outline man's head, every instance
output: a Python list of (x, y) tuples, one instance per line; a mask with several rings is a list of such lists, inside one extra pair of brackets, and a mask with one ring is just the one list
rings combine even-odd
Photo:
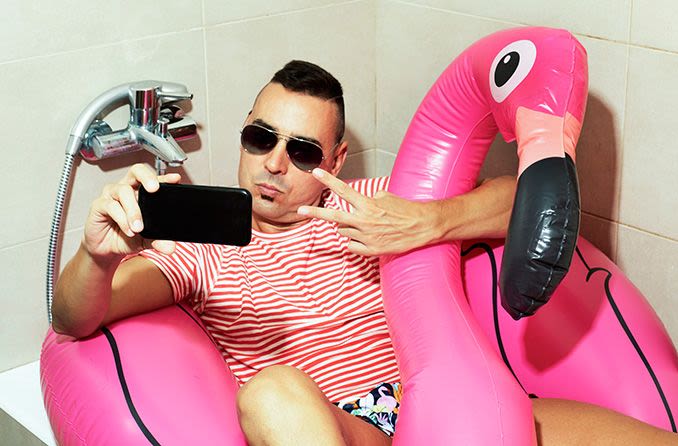
[[(303, 222), (304, 218), (295, 212), (300, 205), (317, 205), (320, 201), (324, 186), (312, 177), (310, 171), (314, 164), (336, 175), (340, 171), (346, 156), (347, 144), (342, 141), (344, 130), (344, 106), (341, 85), (331, 74), (316, 65), (301, 61), (292, 61), (276, 73), (271, 80), (260, 92), (245, 122), (241, 148), (241, 156), (239, 168), (239, 185), (251, 191), (253, 198), (253, 227), (270, 233), (290, 228)], [(265, 141), (270, 144), (258, 144), (259, 148), (246, 144), (252, 140), (258, 142)], [(290, 138), (297, 140), (290, 144)]]
[(345, 112), (342, 86), (334, 76), (322, 68), (314, 64), (303, 61), (293, 60), (287, 64), (274, 75), (270, 82), (279, 84), (289, 91), (304, 94), (333, 102), (337, 108), (337, 116), (335, 132), (336, 133), (335, 144), (339, 144), (342, 140), (344, 134), (345, 122)]

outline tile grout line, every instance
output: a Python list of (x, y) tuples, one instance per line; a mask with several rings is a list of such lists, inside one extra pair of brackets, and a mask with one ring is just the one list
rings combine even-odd
[(74, 48), (58, 51), (51, 53), (32, 56), (16, 59), (0, 62), (0, 66), (43, 59), (47, 59), (56, 56), (60, 56), (78, 53), (78, 52), (96, 49), (104, 49), (117, 46), (117, 45), (134, 43), (157, 38), (161, 38), (193, 32), (203, 29), (199, 26), (176, 31), (172, 31), (129, 39), (118, 40), (113, 42), (102, 43), (97, 45)]
[[(482, 16), (463, 12), (434, 7), (410, 2), (403, 0), (392, 0), (394, 2), (417, 8), (427, 9), (440, 12), (458, 15), (475, 19), (502, 24), (517, 26), (539, 26), (534, 24)], [(581, 32), (570, 31), (573, 35), (588, 38), (595, 40), (624, 45), (637, 48), (665, 53), (672, 55), (678, 56), (678, 50), (671, 50), (655, 47), (648, 45), (635, 44), (630, 42), (630, 38), (625, 41), (615, 39), (592, 35)], [(630, 16), (629, 18), (629, 29), (630, 27)], [(551, 26), (557, 28), (563, 28), (556, 26)]]
[(374, 0), (373, 3), (374, 7), (373, 11), (374, 15), (373, 30), (374, 28), (374, 54), (375, 62), (374, 67), (373, 84), (375, 96), (374, 97), (374, 104), (373, 123), (374, 127), (373, 140), (374, 144), (372, 170), (371, 174), (373, 178), (378, 170), (377, 162), (378, 160), (377, 153), (377, 148), (379, 144), (377, 140), (379, 135), (378, 127), (379, 125), (378, 119), (379, 97), (378, 75), (379, 67), (379, 59), (377, 56), (377, 44), (379, 36), (379, 22), (378, 17), (381, 10), (381, 0)]
[(213, 171), (213, 161), (212, 138), (212, 129), (210, 123), (210, 115), (211, 113), (209, 95), (208, 57), (207, 44), (207, 35), (205, 9), (205, 0), (202, 0), (202, 11), (203, 25), (202, 29), (203, 51), (203, 58), (205, 90), (205, 109), (206, 113), (205, 117), (207, 128), (207, 140), (208, 162), (208, 180), (210, 185), (214, 185), (213, 178), (214, 178)]
[(613, 261), (617, 262), (619, 258), (619, 234), (621, 222), (623, 187), (624, 169), (624, 150), (626, 149), (625, 140), (627, 128), (627, 121), (628, 109), (630, 66), (631, 44), (630, 46), (632, 25), (633, 7), (633, 0), (630, 0), (629, 8), (628, 29), (627, 40), (629, 42), (626, 47), (626, 57), (624, 95), (624, 104), (621, 112), (623, 113), (620, 146), (620, 160), (619, 164), (621, 169), (619, 173), (619, 178), (618, 193), (616, 199), (617, 217), (619, 225), (616, 230), (616, 236), (614, 239), (613, 254)]
[[(36, 242), (45, 240), (49, 240), (49, 235), (39, 237), (0, 247), (0, 252), (15, 248), (21, 247)], [(61, 234), (62, 238), (60, 245), (64, 244), (63, 243), (63, 236), (70, 233), (83, 230), (84, 226), (73, 228), (65, 231)]]
[(594, 219), (599, 220), (605, 223), (610, 223), (622, 227), (640, 232), (644, 235), (656, 237), (671, 242), (678, 243), (678, 238), (676, 238), (655, 232), (629, 224), (623, 223), (619, 221), (613, 220), (609, 218), (585, 211), (582, 211), (582, 214)]
[(240, 18), (210, 25), (205, 25), (205, 29), (212, 28), (216, 28), (236, 24), (246, 23), (247, 22), (261, 20), (300, 13), (304, 13), (310, 11), (314, 11), (323, 9), (327, 9), (339, 6), (343, 6), (361, 2), (365, 0), (350, 0), (347, 1), (316, 6), (268, 14), (261, 15), (257, 16)]

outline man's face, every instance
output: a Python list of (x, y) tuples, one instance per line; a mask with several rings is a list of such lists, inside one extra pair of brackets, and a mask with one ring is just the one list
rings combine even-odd
[[(286, 151), (287, 140), (281, 138), (270, 152), (262, 155), (250, 154), (241, 147), (241, 154), (238, 174), (240, 187), (250, 190), (253, 200), (253, 228), (265, 232), (276, 232), (288, 229), (307, 219), (295, 213), (300, 205), (318, 205), (324, 186), (309, 173), (299, 169), (290, 160)], [(324, 159), (320, 167), (336, 175), (341, 168), (346, 155), (346, 144), (342, 143), (334, 151), (337, 108), (333, 102), (300, 93), (291, 92), (278, 83), (269, 83), (260, 93), (244, 125), (256, 123), (282, 134), (318, 142), (323, 149)]]

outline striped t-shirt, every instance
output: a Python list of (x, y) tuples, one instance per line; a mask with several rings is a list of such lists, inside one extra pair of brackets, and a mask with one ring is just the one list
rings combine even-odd
[[(347, 251), (348, 238), (338, 235), (336, 224), (317, 219), (313, 219), (287, 232), (271, 234), (253, 231), (251, 243), (245, 247), (184, 243), (178, 243), (174, 254), (166, 256), (151, 250), (142, 252), (143, 256), (153, 261), (167, 277), (177, 301), (187, 298), (198, 313), (221, 350), (222, 355), (239, 382), (244, 383), (265, 367), (281, 364), (297, 367), (309, 374), (331, 402), (362, 397), (379, 383), (399, 381), (399, 375), (382, 305), (377, 257), (364, 257)], [(369, 197), (387, 186), (388, 177), (351, 181), (352, 188)], [(326, 208), (349, 210), (350, 204), (330, 192), (323, 203)]]

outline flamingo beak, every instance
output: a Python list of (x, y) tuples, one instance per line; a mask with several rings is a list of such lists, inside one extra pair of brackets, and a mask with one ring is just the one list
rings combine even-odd
[(568, 112), (564, 118), (520, 107), (516, 114), (516, 137), (518, 141), (519, 167), (518, 185), (506, 241), (500, 278), (500, 288), (503, 308), (516, 320), (533, 314), (547, 302), (568, 271), (576, 245), (579, 230), (580, 210), (579, 190), (574, 158), (574, 150), (581, 128), (581, 123)]

